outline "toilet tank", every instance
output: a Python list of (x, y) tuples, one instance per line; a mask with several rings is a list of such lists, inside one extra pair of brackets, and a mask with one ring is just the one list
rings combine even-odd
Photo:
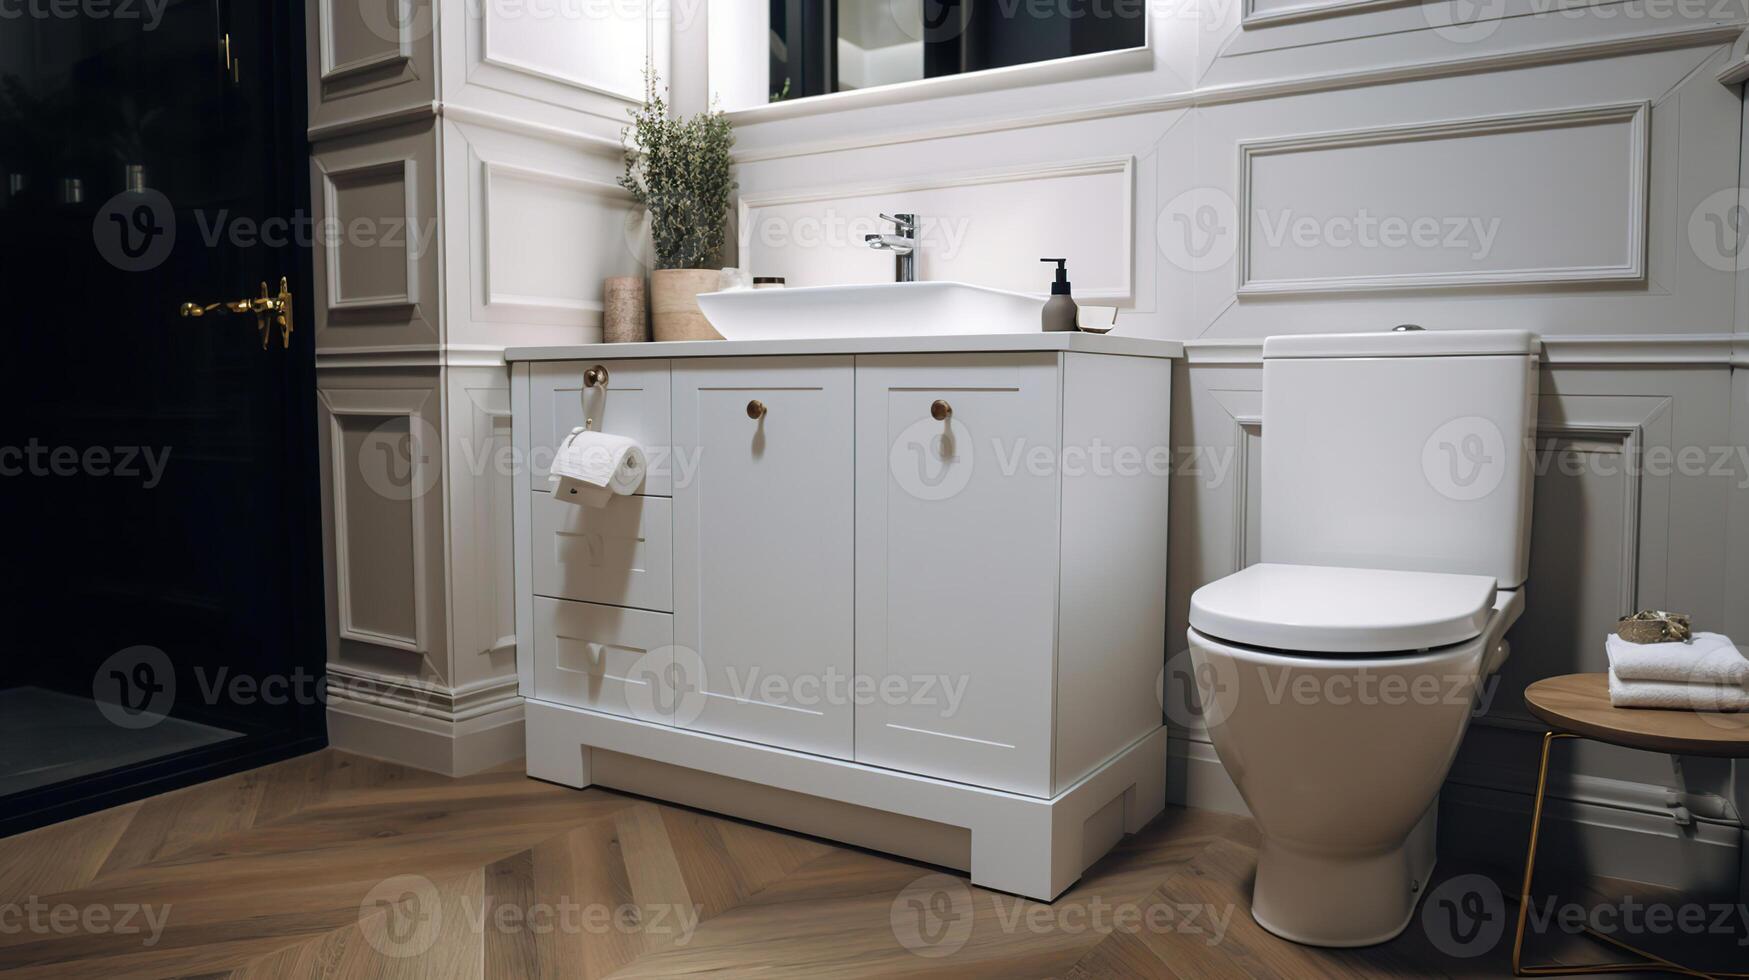
[(1540, 340), (1528, 331), (1415, 331), (1271, 337), (1264, 341), (1261, 558), (1263, 562), (1481, 574), (1495, 577), (1502, 588), (1518, 587), (1527, 577)]

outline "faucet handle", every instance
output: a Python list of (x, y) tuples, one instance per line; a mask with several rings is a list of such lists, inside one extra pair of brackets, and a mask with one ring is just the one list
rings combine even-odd
[(914, 213), (900, 213), (891, 215), (881, 212), (878, 217), (894, 224), (900, 234), (910, 234), (915, 232), (917, 218)]

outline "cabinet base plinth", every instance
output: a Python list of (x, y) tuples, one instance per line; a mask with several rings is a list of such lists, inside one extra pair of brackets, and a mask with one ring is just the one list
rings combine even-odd
[(1047, 901), (1057, 897), (1125, 834), (1138, 831), (1164, 808), (1166, 753), (1165, 728), (1156, 728), (1053, 798), (1036, 798), (745, 742), (532, 699), (526, 703), (528, 773), (532, 777), (575, 787), (598, 784), (966, 871), (977, 886)]

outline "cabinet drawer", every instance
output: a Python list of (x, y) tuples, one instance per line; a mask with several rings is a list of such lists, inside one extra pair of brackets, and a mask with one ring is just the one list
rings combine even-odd
[(533, 590), (536, 595), (672, 612), (673, 583), (671, 566), (672, 503), (668, 498), (649, 496), (616, 496), (599, 509), (559, 500), (548, 493), (533, 493), (532, 548)]
[[(530, 414), (530, 451), (531, 489), (547, 491), (550, 464), (557, 447), (571, 431), (593, 416), (600, 431), (637, 439), (648, 457), (649, 467), (640, 493), (666, 496), (672, 493), (674, 467), (671, 458), (669, 362), (665, 360), (607, 360), (534, 363), (531, 367)], [(584, 387), (583, 371), (598, 364), (609, 371), (608, 391)]]
[(699, 654), (703, 698), (697, 718), (676, 720), (683, 726), (770, 745), (843, 758), (852, 757), (853, 709), (847, 698), (832, 694), (851, 677), (853, 624), (853, 383), (850, 357), (795, 357), (678, 361), (674, 362), (676, 453), (698, 459), (697, 474), (675, 493), (675, 644)]
[(540, 597), (534, 600), (535, 695), (538, 699), (650, 721), (668, 722), (673, 705), (659, 692), (660, 679), (673, 663), (673, 622), (669, 614)]
[[(882, 356), (857, 358), (856, 670), (860, 683), (882, 691), (897, 685), (916, 696), (877, 698), (856, 708), (856, 761), (1035, 796), (1052, 795), (1052, 731), (1058, 571), (1060, 426), (1058, 359), (1052, 354), (979, 354), (950, 356)], [(948, 417), (937, 420), (931, 412), (939, 400)]]

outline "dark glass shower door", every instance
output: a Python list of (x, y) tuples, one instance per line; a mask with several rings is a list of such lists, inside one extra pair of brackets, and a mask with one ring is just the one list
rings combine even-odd
[[(0, 503), (8, 525), (0, 639), (0, 834), (323, 745), (321, 565), (309, 279), (310, 241), (301, 5), (235, 0), (141, 1), (20, 5), (0, 26), (0, 299), (5, 309), (6, 377), (0, 402)], [(261, 316), (214, 303), (277, 305), (283, 277), (290, 301), (289, 338), (272, 310)], [(186, 302), (205, 315), (180, 315)]]

